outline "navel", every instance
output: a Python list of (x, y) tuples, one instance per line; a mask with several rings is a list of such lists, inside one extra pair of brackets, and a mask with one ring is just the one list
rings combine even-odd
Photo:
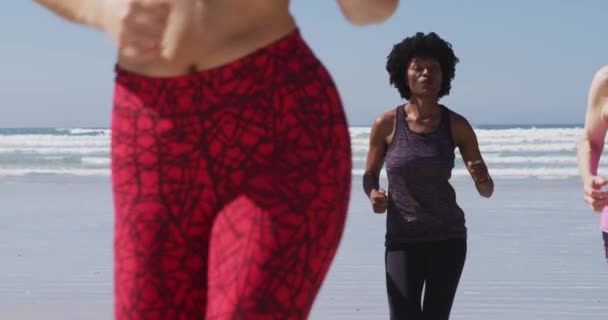
[(192, 66), (191, 64), (188, 70), (188, 73), (192, 74), (194, 73), (198, 73), (199, 71), (198, 66), (196, 64), (192, 64)]

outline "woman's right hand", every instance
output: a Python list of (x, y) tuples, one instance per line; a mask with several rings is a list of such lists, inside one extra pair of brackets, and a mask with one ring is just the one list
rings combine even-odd
[(602, 177), (598, 176), (592, 176), (585, 182), (584, 187), (584, 198), (588, 205), (596, 212), (602, 212), (603, 208), (608, 204), (608, 192), (602, 191), (602, 187), (608, 185), (608, 180)]
[(169, 0), (105, 0), (103, 5), (99, 25), (103, 30), (107, 32), (118, 47), (119, 54), (122, 58), (131, 59), (140, 62), (144, 62), (159, 58), (162, 54), (163, 50), (162, 45), (163, 39), (168, 23), (168, 19), (171, 8), (171, 4)]
[(386, 211), (388, 204), (388, 199), (386, 193), (386, 191), (382, 189), (378, 189), (380, 190), (372, 190), (370, 193), (370, 199), (373, 209), (374, 213), (383, 213)]

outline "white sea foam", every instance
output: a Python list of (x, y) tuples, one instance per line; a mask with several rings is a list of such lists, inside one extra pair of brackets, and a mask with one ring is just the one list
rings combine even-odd
[[(561, 168), (539, 167), (537, 168), (490, 168), (490, 173), (493, 177), (508, 178), (528, 178), (532, 177), (537, 178), (546, 178), (550, 179), (555, 178), (566, 178), (579, 176), (577, 168)], [(452, 176), (456, 178), (469, 176), (470, 175), (466, 169), (461, 168), (453, 169)], [(359, 169), (353, 169), (352, 172), (353, 176), (363, 176), (365, 169), (361, 168)], [(383, 168), (381, 172), (381, 177), (386, 177), (386, 172)]]
[(0, 168), (0, 177), (12, 177), (16, 176), (39, 175), (61, 175), (84, 176), (108, 176), (110, 173), (109, 169), (91, 169), (69, 168), (16, 168), (12, 169), (6, 168)]
[[(110, 141), (111, 131), (107, 129), (66, 128), (43, 131), (39, 130), (30, 132), (25, 129), (12, 133), (0, 133), (0, 167), (6, 175), (31, 174), (100, 174), (109, 168)], [(576, 143), (582, 128), (571, 128), (516, 128), (494, 129), (475, 129), (481, 151), (494, 176), (509, 177), (533, 177), (556, 178), (577, 176)], [(364, 169), (369, 143), (370, 127), (351, 127), (350, 131), (354, 165), (353, 174), (360, 175)], [(465, 175), (459, 152), (455, 151), (457, 159), (454, 176)], [(608, 163), (608, 158), (601, 161), (604, 165)], [(102, 170), (92, 172), (88, 169)]]

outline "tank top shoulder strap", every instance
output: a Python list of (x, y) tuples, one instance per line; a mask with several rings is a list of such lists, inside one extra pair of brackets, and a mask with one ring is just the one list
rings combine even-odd
[(405, 122), (404, 105), (400, 105), (396, 107), (396, 117), (395, 122), (396, 120), (395, 129), (395, 135), (399, 132), (404, 129)]
[(404, 134), (404, 114), (403, 105), (401, 105), (396, 107), (395, 112), (396, 112), (395, 117), (395, 122), (393, 135), (391, 140), (387, 147), (386, 153), (393, 149), (396, 145), (400, 144)]
[(443, 105), (441, 105), (441, 120), (442, 124), (441, 126), (452, 142), (453, 145), (454, 143), (453, 135), (452, 133), (451, 116), (452, 112), (450, 109)]

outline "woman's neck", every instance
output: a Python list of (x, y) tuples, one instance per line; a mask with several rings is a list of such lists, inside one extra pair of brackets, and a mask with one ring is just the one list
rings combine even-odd
[(412, 115), (421, 118), (427, 118), (437, 114), (439, 105), (437, 99), (420, 98), (416, 97), (412, 97), (409, 101), (409, 105), (408, 109), (409, 109)]

